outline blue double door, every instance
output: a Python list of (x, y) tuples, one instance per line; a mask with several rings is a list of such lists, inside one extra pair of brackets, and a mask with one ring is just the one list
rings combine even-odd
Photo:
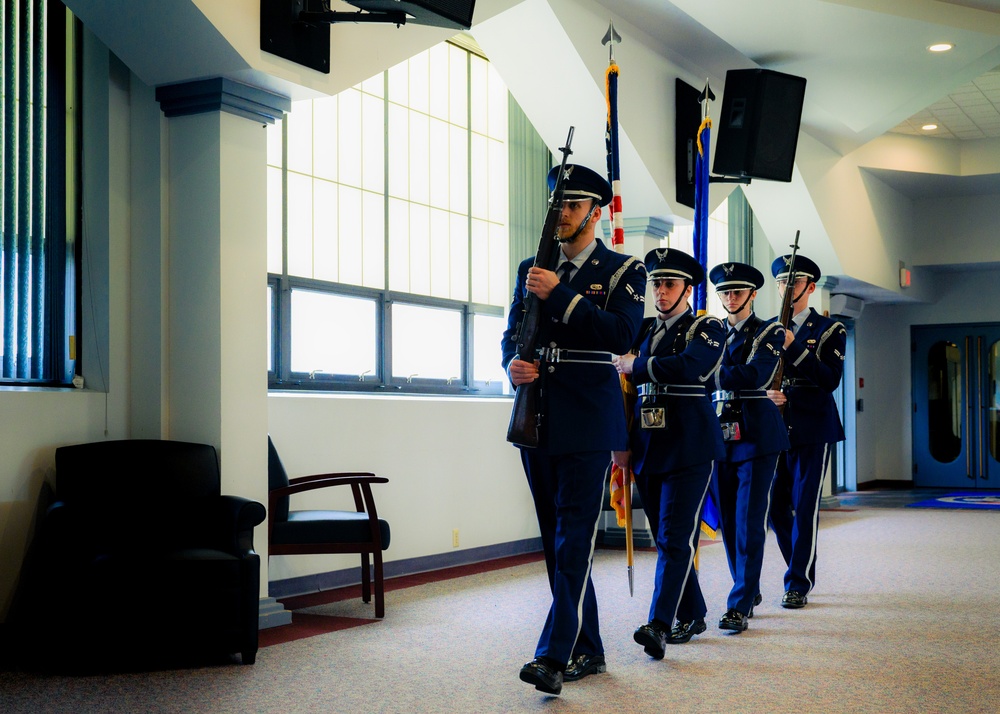
[(913, 326), (912, 331), (912, 379), (913, 411), (912, 427), (914, 486), (968, 489), (1000, 489), (1000, 323), (939, 326)]

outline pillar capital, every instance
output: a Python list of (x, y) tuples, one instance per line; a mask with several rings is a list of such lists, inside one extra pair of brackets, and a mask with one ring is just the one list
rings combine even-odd
[(648, 217), (626, 217), (624, 220), (624, 232), (626, 237), (631, 236), (637, 236), (641, 238), (665, 239), (673, 229), (674, 225), (660, 218), (650, 216)]
[(252, 120), (269, 124), (280, 118), (292, 108), (290, 98), (261, 88), (221, 77), (156, 87), (156, 98), (166, 118), (222, 111)]
[(625, 243), (625, 252), (641, 259), (651, 250), (662, 245), (663, 241), (673, 229), (673, 224), (660, 218), (650, 216), (646, 217), (626, 217), (623, 224)]

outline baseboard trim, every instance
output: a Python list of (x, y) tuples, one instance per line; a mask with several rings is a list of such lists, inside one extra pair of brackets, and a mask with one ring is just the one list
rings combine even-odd
[(914, 488), (914, 484), (912, 480), (878, 479), (856, 484), (856, 491), (884, 490), (910, 490)]
[[(541, 537), (533, 538), (433, 555), (391, 561), (384, 564), (384, 575), (386, 579), (432, 571), (450, 567), (461, 566), (522, 554), (542, 551)], [(360, 584), (360, 559), (359, 565), (341, 570), (270, 581), (268, 585), (268, 592), (271, 598), (283, 598)]]
[(832, 496), (822, 496), (820, 502), (820, 509), (823, 510), (839, 509), (841, 506), (840, 502), (836, 496), (830, 495)]

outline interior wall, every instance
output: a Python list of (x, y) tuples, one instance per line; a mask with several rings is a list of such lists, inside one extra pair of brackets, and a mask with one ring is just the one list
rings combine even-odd
[[(505, 440), (512, 402), (505, 399), (451, 399), (272, 393), (268, 399), (269, 432), (290, 477), (337, 471), (367, 471), (389, 478), (389, 483), (372, 486), (379, 515), (390, 523), (391, 543), (385, 561), (440, 554), (538, 537), (538, 525), (517, 450)], [(301, 556), (271, 556), (268, 577), (275, 580), (356, 567), (357, 556)], [(352, 508), (349, 489), (343, 488), (292, 497), (291, 508)], [(459, 548), (453, 548), (453, 529), (459, 530)]]
[(95, 391), (6, 389), (0, 392), (0, 422), (5, 426), (0, 432), (0, 452), (5, 456), (0, 463), (0, 624), (6, 620), (17, 583), (21, 566), (34, 526), (43, 482), (54, 484), (54, 453), (56, 447), (100, 439), (103, 433), (105, 417), (105, 395)]
[(85, 389), (50, 389), (0, 388), (0, 452), (5, 456), (0, 464), (0, 624), (6, 620), (39, 508), (47, 505), (40, 499), (45, 482), (54, 487), (54, 455), (56, 447), (108, 438), (125, 438), (126, 418), (127, 327), (124, 323), (129, 312), (128, 279), (128, 218), (129, 214), (127, 77), (105, 47), (85, 30), (83, 54), (84, 71), (83, 156), (83, 251), (81, 274), (81, 367), (85, 380)]
[(985, 262), (1000, 263), (1000, 243), (997, 239), (997, 230), (1000, 214), (997, 208), (1000, 196), (989, 195), (954, 197), (926, 197), (915, 203), (916, 247), (913, 257), (914, 265), (956, 265)]
[(996, 307), (1000, 298), (1000, 269), (937, 273), (933, 276), (937, 302), (930, 304), (906, 305), (867, 305), (857, 322), (856, 362), (858, 377), (865, 380), (864, 388), (858, 390), (858, 397), (865, 399), (865, 412), (858, 414), (856, 438), (857, 449), (858, 483), (876, 480), (912, 480), (912, 450), (911, 327), (922, 325), (1000, 322)]
[[(867, 482), (881, 480), (910, 480), (912, 464), (910, 447), (909, 326), (902, 318), (900, 306), (867, 305), (855, 323), (856, 398), (864, 401), (864, 411), (855, 413), (856, 423), (855, 441), (856, 449), (857, 483), (862, 486)], [(859, 387), (862, 379), (865, 387)]]

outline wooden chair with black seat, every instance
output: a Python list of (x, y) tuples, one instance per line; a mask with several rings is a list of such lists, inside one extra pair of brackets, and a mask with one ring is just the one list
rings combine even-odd
[[(375, 483), (387, 483), (389, 479), (365, 472), (328, 473), (289, 478), (270, 436), (268, 442), (269, 505), (268, 511), (269, 555), (359, 553), (361, 557), (361, 581), (363, 602), (370, 602), (374, 570), (375, 616), (384, 617), (383, 551), (389, 547), (390, 531), (388, 522), (378, 517), (371, 487)], [(356, 510), (290, 510), (289, 497), (294, 494), (335, 486), (350, 486)]]

